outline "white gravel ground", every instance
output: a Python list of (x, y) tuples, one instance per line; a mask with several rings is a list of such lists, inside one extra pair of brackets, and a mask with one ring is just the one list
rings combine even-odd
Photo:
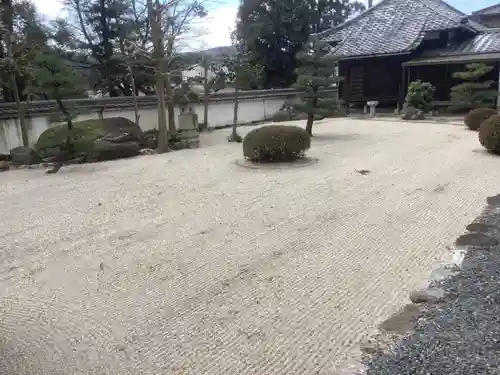
[[(482, 210), (486, 196), (497, 194), (500, 181), (499, 159), (479, 151), (476, 134), (452, 125), (338, 119), (318, 122), (310, 156), (320, 158), (319, 163), (305, 168), (275, 171), (242, 169), (232, 162), (241, 157), (241, 145), (225, 142), (229, 129), (203, 135), (202, 148), (128, 160), (63, 168), (57, 175), (45, 175), (43, 170), (14, 170), (0, 175), (1, 242), (0, 263), (0, 374), (16, 375), (49, 374), (189, 374), (204, 375), (333, 374), (335, 367), (354, 351), (361, 337), (406, 301), (408, 291), (427, 277), (434, 265), (449, 255), (448, 246)], [(370, 170), (365, 176), (355, 170)]]

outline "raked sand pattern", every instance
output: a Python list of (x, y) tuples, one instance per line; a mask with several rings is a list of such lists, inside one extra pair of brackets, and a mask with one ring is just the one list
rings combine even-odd
[(435, 265), (450, 256), (449, 246), (481, 211), (486, 197), (497, 194), (500, 178), (499, 159), (481, 152), (476, 134), (452, 125), (335, 119), (318, 122), (310, 155), (320, 162), (303, 168), (272, 170), (244, 169), (233, 162), (241, 156), (241, 146), (226, 142), (227, 129), (202, 135), (202, 148), (113, 162), (63, 168), (57, 175), (46, 176), (43, 170), (8, 171), (0, 175), (0, 375), (69, 374), (312, 375), (335, 374), (335, 369), (355, 351), (360, 339), (407, 301), (408, 291), (421, 284)]

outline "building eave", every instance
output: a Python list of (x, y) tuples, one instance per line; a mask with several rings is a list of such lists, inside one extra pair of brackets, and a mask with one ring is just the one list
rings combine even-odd
[(472, 54), (456, 55), (440, 56), (425, 58), (419, 58), (405, 62), (401, 66), (415, 66), (434, 65), (453, 64), (457, 64), (477, 62), (487, 62), (492, 61), (496, 62), (500, 60), (500, 52), (496, 53), (480, 53)]

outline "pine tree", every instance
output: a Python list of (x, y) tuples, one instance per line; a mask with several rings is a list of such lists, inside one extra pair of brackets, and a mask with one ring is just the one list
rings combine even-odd
[(334, 86), (339, 80), (335, 73), (335, 60), (329, 54), (329, 48), (327, 44), (322, 42), (315, 38), (313, 41), (310, 49), (300, 52), (297, 57), (299, 65), (296, 70), (297, 80), (293, 87), (302, 92), (300, 96), (302, 103), (295, 105), (295, 109), (308, 114), (306, 128), (307, 132), (312, 136), (312, 128), (315, 115), (326, 116), (330, 115), (335, 111), (337, 101)]
[(249, 52), (249, 57), (251, 62), (259, 63), (263, 68), (262, 86), (266, 88), (289, 87), (296, 79), (294, 72), (297, 65), (297, 53), (305, 47), (311, 34), (323, 31), (339, 24), (360, 11), (365, 9), (363, 2), (350, 0), (240, 0), (236, 31), (238, 42), (244, 46)]
[(481, 107), (490, 107), (496, 104), (496, 100), (498, 96), (498, 92), (493, 89), (494, 81), (491, 80), (481, 81), (483, 77), (493, 70), (493, 67), (482, 63), (474, 63), (466, 65), (466, 70), (462, 72), (455, 72), (452, 77), (462, 80), (463, 82), (451, 88), (451, 98), (452, 106), (456, 109), (471, 109)]
[(83, 83), (81, 80), (81, 75), (76, 72), (67, 60), (63, 59), (61, 54), (49, 48), (43, 50), (36, 56), (33, 66), (34, 70), (33, 75), (33, 80), (29, 89), (35, 95), (49, 99), (54, 99), (57, 104), (58, 112), (51, 118), (51, 122), (66, 123), (67, 129), (65, 150), (62, 151), (59, 162), (49, 173), (55, 173), (61, 168), (63, 161), (67, 161), (74, 156), (73, 134), (73, 120), (78, 114), (78, 108), (70, 105), (65, 101), (69, 99), (81, 98), (85, 96), (85, 91)]
[[(252, 64), (249, 59), (248, 52), (240, 45), (236, 44), (237, 53), (231, 56), (225, 55), (222, 59), (222, 64), (214, 63), (211, 65), (212, 71), (216, 74), (216, 78), (213, 83), (221, 88), (225, 86), (234, 88), (233, 124), (232, 129), (232, 133), (228, 139), (231, 142), (241, 142), (242, 138), (237, 132), (238, 120), (239, 98), (239, 94), (241, 90), (256, 89), (260, 82), (262, 75), (262, 67), (258, 64)], [(235, 38), (233, 38), (233, 42), (236, 43)]]

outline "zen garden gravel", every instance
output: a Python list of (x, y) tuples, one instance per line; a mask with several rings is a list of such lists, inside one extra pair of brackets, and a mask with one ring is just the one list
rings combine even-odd
[[(476, 222), (468, 226), (472, 234), (463, 236), (456, 243), (465, 245), (468, 250), (459, 273), (435, 284), (445, 292), (444, 302), (428, 304), (417, 320), (414, 330), (392, 346), (388, 352), (380, 351), (367, 361), (367, 375), (439, 375), (500, 374), (500, 244), (500, 196), (487, 199), (490, 203)], [(471, 246), (480, 237), (481, 242)], [(467, 239), (472, 241), (467, 244)]]
[[(483, 152), (474, 133), (457, 126), (428, 123), (336, 119), (317, 122), (310, 157), (319, 161), (299, 169), (247, 169), (235, 164), (241, 157), (241, 145), (226, 142), (230, 128), (201, 135), (201, 148), (118, 161), (65, 167), (55, 175), (46, 175), (43, 170), (13, 170), (0, 174), (0, 375), (106, 375), (110, 374), (193, 375), (333, 375), (346, 360), (355, 357), (361, 340), (409, 301), (409, 293), (425, 280), (438, 263), (448, 260), (455, 240), (481, 212), (485, 198), (499, 193), (500, 174), (499, 159)], [(495, 249), (471, 251), (463, 276), (444, 282), (453, 299), (430, 307), (418, 324), (417, 334), (407, 336), (390, 355), (375, 355), (369, 371), (373, 374), (496, 374), (500, 308), (497, 282), (500, 259)], [(498, 219), (490, 219), (487, 235), (497, 236)], [(242, 135), (251, 128), (241, 127)]]

